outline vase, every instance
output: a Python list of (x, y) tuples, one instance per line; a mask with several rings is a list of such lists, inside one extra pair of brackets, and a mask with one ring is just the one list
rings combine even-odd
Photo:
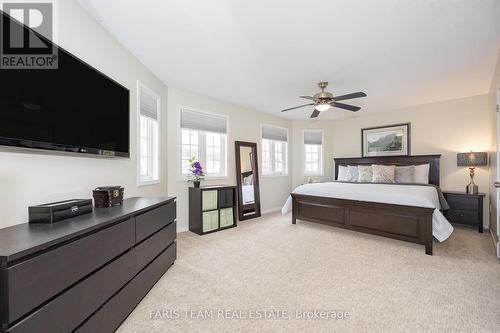
[(194, 181), (193, 183), (195, 188), (199, 188), (200, 186), (200, 181)]

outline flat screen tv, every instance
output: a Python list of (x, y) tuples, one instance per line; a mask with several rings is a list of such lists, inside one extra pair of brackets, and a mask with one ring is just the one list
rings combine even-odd
[[(0, 69), (0, 145), (14, 147), (63, 151), (78, 153), (93, 154), (112, 156), (129, 157), (129, 90), (53, 43), (57, 49), (58, 69)], [(0, 11), (4, 20), (10, 20), (9, 16)], [(29, 29), (21, 25), (23, 30)], [(97, 47), (94, 52), (100, 52)], [(14, 20), (14, 24), (21, 24)]]

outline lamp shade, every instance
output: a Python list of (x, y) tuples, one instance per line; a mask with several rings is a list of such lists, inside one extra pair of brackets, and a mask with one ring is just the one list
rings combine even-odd
[(478, 166), (486, 166), (487, 164), (487, 152), (469, 152), (467, 153), (458, 153), (457, 156), (457, 166), (475, 167)]

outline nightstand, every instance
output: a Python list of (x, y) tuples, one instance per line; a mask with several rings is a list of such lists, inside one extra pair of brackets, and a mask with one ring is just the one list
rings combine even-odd
[(472, 194), (468, 194), (464, 192), (446, 191), (442, 191), (450, 207), (450, 209), (444, 212), (445, 217), (452, 223), (476, 226), (479, 232), (483, 233), (483, 199), (485, 195), (484, 193)]

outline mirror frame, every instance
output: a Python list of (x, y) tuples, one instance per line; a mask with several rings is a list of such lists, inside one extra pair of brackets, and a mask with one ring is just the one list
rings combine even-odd
[[(257, 147), (256, 143), (240, 141), (235, 141), (236, 176), (238, 199), (238, 217), (240, 221), (246, 220), (262, 216), (261, 215), (260, 196), (259, 175), (258, 166)], [(254, 184), (254, 194), (255, 210), (255, 214), (248, 216), (244, 216), (243, 212), (242, 189), (241, 166), (241, 159), (240, 148), (242, 147), (251, 147), (255, 162), (255, 170), (251, 170), (254, 172), (253, 178)]]

